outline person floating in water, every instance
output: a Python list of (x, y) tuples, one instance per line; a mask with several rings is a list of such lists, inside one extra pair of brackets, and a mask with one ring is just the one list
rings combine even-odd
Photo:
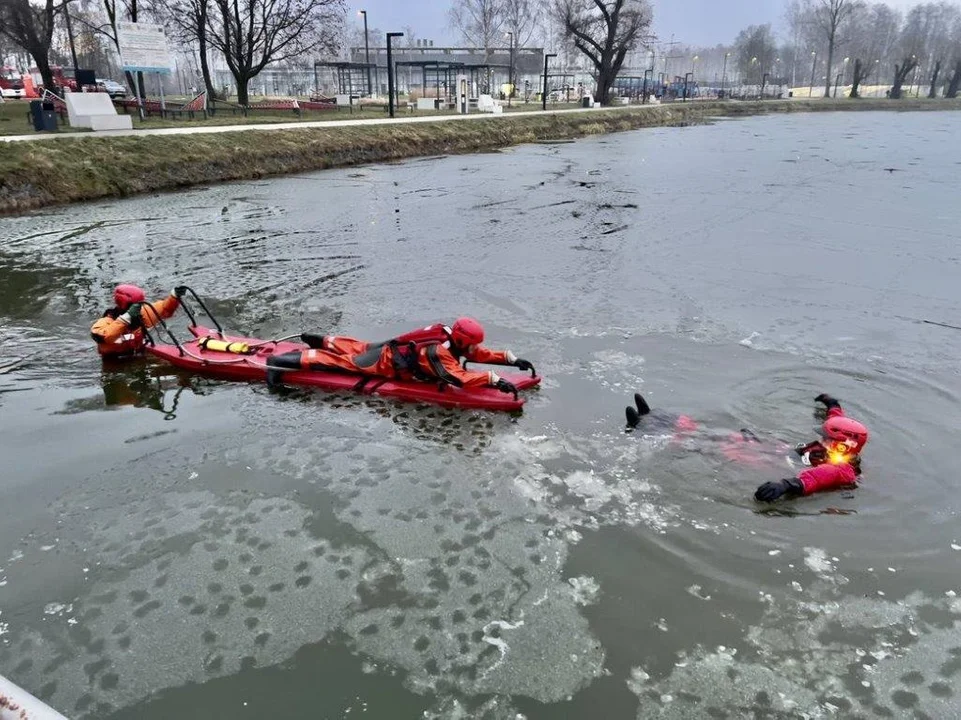
[(439, 323), (405, 334), (384, 342), (372, 343), (352, 338), (332, 335), (324, 336), (306, 333), (300, 337), (311, 349), (278, 354), (268, 358), (267, 384), (274, 386), (281, 384), (283, 370), (332, 370), (391, 379), (438, 381), (459, 387), (492, 387), (506, 393), (518, 393), (515, 386), (492, 371), (471, 371), (464, 368), (462, 362), (469, 362), (513, 366), (523, 371), (535, 372), (532, 364), (508, 351), (494, 351), (483, 346), (484, 330), (481, 324), (472, 318), (459, 318), (451, 328)]
[(795, 451), (810, 467), (799, 472), (796, 477), (766, 482), (757, 489), (754, 496), (758, 502), (771, 502), (783, 497), (797, 497), (823, 491), (855, 486), (861, 471), (861, 452), (868, 440), (869, 434), (867, 428), (861, 423), (846, 416), (839, 402), (828, 394), (819, 394), (814, 401), (822, 403), (827, 409), (825, 422), (818, 431), (822, 439), (796, 446)]
[[(649, 434), (670, 434), (674, 440), (681, 440), (692, 435), (700, 429), (697, 421), (685, 414), (676, 414), (658, 409), (651, 409), (645, 398), (639, 393), (634, 394), (635, 407), (627, 406), (625, 410), (627, 424), (626, 429), (629, 433), (639, 429)], [(770, 446), (765, 444), (753, 431), (747, 428), (742, 428), (737, 432), (726, 432), (722, 435), (716, 435), (710, 438), (719, 442), (721, 451), (726, 458), (733, 461), (750, 464), (756, 464), (773, 462), (775, 453)], [(786, 450), (789, 446), (781, 444), (777, 449)]]
[(151, 327), (158, 322), (158, 318), (167, 319), (173, 316), (180, 305), (180, 299), (188, 289), (184, 286), (177, 286), (167, 297), (152, 303), (147, 303), (144, 290), (132, 284), (119, 284), (113, 292), (115, 307), (109, 309), (91, 326), (91, 336), (96, 343), (98, 352), (101, 356), (115, 358), (131, 357), (139, 354), (145, 349), (145, 339), (143, 329)]

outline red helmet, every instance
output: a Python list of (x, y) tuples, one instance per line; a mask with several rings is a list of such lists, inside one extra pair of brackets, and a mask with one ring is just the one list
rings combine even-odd
[(858, 454), (868, 441), (869, 434), (867, 428), (861, 423), (848, 417), (833, 417), (826, 420), (821, 429), (820, 434), (827, 439), (845, 446), (846, 453)]
[(458, 319), (454, 324), (451, 331), (451, 338), (456, 347), (465, 348), (482, 343), (484, 339), (484, 330), (482, 325), (477, 321), (468, 317), (464, 317)]
[(144, 290), (137, 286), (130, 284), (121, 284), (116, 287), (114, 291), (114, 300), (117, 308), (123, 311), (127, 310), (132, 304), (144, 302), (146, 298)]

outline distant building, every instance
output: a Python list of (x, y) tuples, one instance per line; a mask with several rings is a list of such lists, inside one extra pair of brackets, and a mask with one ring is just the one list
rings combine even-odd
[[(432, 90), (448, 82), (453, 83), (457, 74), (464, 74), (470, 78), (475, 91), (490, 92), (508, 82), (510, 69), (513, 64), (513, 75), (519, 91), (527, 81), (534, 89), (540, 88), (544, 59), (544, 48), (516, 47), (512, 52), (509, 47), (481, 48), (434, 47), (432, 41), (415, 41), (415, 47), (408, 47), (401, 42), (391, 46), (392, 58), (397, 68), (397, 80), (399, 92)], [(375, 85), (381, 93), (386, 92), (387, 47), (370, 47), (370, 64), (377, 66)], [(350, 63), (366, 63), (365, 47), (356, 47), (349, 50)]]

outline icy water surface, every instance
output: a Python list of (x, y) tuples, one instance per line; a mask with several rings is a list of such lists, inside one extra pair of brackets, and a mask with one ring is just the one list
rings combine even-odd
[[(607, 136), (570, 144), (525, 146), (494, 154), (424, 159), (53, 210), (0, 222), (0, 671), (72, 718), (485, 718), (957, 717), (961, 653), (961, 534), (957, 514), (961, 331), (922, 322), (961, 324), (960, 114), (844, 113), (761, 118)], [(263, 386), (205, 380), (150, 361), (102, 366), (87, 335), (116, 281), (142, 283), (155, 297), (184, 282), (206, 295), (228, 328), (270, 338), (307, 329), (376, 338), (467, 312), (485, 321), (491, 347), (507, 347), (533, 361), (545, 379), (519, 417), (397, 404), (373, 398), (306, 392), (270, 393)], [(758, 483), (795, 473), (783, 446), (812, 438), (814, 395), (830, 391), (871, 428), (861, 489), (760, 508), (750, 498)], [(660, 409), (696, 417), (700, 431), (678, 442), (659, 431), (623, 434), (623, 408), (637, 389)], [(764, 441), (745, 457), (727, 453), (726, 437), (746, 426)]]

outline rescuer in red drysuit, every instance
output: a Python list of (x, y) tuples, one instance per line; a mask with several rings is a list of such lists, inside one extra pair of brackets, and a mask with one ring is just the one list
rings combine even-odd
[(177, 286), (168, 297), (152, 303), (147, 303), (144, 290), (137, 286), (129, 284), (121, 284), (116, 287), (113, 294), (116, 307), (108, 309), (91, 327), (91, 336), (97, 344), (98, 353), (102, 356), (115, 358), (134, 355), (143, 351), (145, 344), (143, 329), (152, 327), (158, 322), (158, 318), (169, 319), (179, 307), (180, 299), (186, 291), (186, 286)]
[(512, 366), (534, 373), (534, 366), (528, 361), (517, 357), (510, 351), (494, 351), (482, 346), (484, 331), (480, 323), (470, 318), (460, 318), (450, 327), (437, 323), (378, 344), (347, 337), (304, 334), (300, 337), (310, 349), (285, 353), (268, 357), (268, 385), (276, 385), (282, 382), (282, 370), (334, 370), (363, 375), (406, 380), (436, 380), (459, 387), (493, 387), (503, 392), (516, 394), (518, 388), (492, 371), (469, 371), (462, 366), (462, 361)]
[(766, 482), (757, 489), (754, 496), (757, 501), (770, 502), (783, 496), (792, 497), (812, 494), (816, 492), (854, 486), (860, 473), (860, 453), (869, 438), (868, 429), (861, 423), (846, 416), (838, 401), (829, 395), (822, 394), (814, 398), (816, 402), (823, 403), (827, 409), (826, 418), (819, 432), (823, 439), (799, 445), (794, 450), (801, 456), (807, 458), (811, 466), (799, 472), (796, 477)]
[[(627, 431), (633, 431), (639, 427), (649, 433), (671, 433), (673, 441), (682, 441), (700, 430), (698, 422), (686, 414), (677, 415), (657, 409), (653, 411), (640, 393), (635, 393), (634, 398), (636, 407), (626, 407)], [(786, 445), (773, 451), (771, 447), (760, 440), (754, 432), (745, 427), (736, 432), (713, 437), (709, 439), (719, 441), (721, 451), (728, 460), (755, 465), (773, 462), (777, 451), (788, 449)]]

